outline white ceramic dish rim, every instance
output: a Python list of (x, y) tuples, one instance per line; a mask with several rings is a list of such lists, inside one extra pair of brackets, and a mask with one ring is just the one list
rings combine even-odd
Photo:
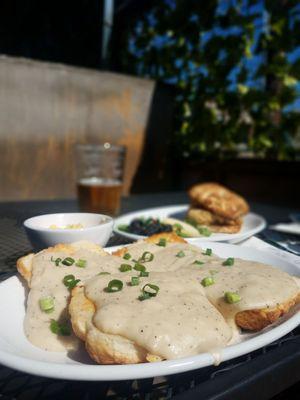
[[(55, 233), (62, 232), (66, 233), (71, 232), (78, 232), (91, 231), (105, 226), (110, 225), (114, 222), (113, 218), (109, 216), (104, 214), (90, 213), (84, 213), (61, 213), (45, 214), (39, 215), (26, 219), (23, 223), (24, 227), (33, 230), (43, 232)], [(96, 224), (88, 227), (78, 228), (49, 228), (41, 227), (33, 225), (34, 221), (42, 217), (49, 217), (66, 216), (64, 215), (71, 216), (79, 216), (83, 217), (87, 215), (91, 216), (104, 217), (108, 220), (100, 224)]]
[[(37, 361), (31, 358), (20, 357), (0, 349), (0, 362), (9, 367), (35, 375), (59, 379), (94, 381), (106, 380), (109, 381), (116, 380), (139, 379), (172, 374), (184, 372), (211, 365), (216, 361), (211, 353), (204, 353), (194, 356), (176, 360), (172, 360), (155, 363), (149, 363), (129, 365), (97, 365), (75, 364)], [(225, 347), (220, 352), (222, 362), (245, 354), (258, 349), (266, 345), (283, 336), (299, 325), (300, 321), (300, 311), (296, 313), (280, 324), (243, 342)], [(272, 263), (285, 264), (287, 267), (300, 272), (299, 267), (276, 256), (263, 251), (251, 249), (251, 254), (256, 253), (257, 257), (268, 257)], [(218, 243), (210, 243), (211, 247), (221, 251), (223, 247), (233, 251), (238, 248), (243, 249), (237, 245)], [(2, 285), (11, 280), (19, 278), (15, 276), (0, 283), (0, 290)], [(207, 246), (207, 242), (201, 242), (200, 240), (198, 244), (201, 248)], [(112, 251), (124, 246), (115, 246), (106, 250)]]
[[(113, 231), (119, 235), (134, 240), (140, 240), (145, 238), (147, 236), (138, 235), (130, 233), (125, 232), (118, 229), (118, 225), (121, 224), (123, 219), (130, 218), (140, 217), (144, 214), (153, 213), (155, 218), (155, 212), (161, 212), (165, 211), (169, 213), (176, 212), (181, 212), (187, 210), (189, 206), (188, 204), (183, 204), (179, 205), (174, 205), (158, 207), (143, 209), (136, 211), (131, 212), (121, 215), (115, 219), (115, 222)], [(246, 238), (250, 237), (263, 230), (266, 226), (266, 220), (262, 216), (255, 213), (249, 212), (245, 217), (254, 217), (260, 219), (260, 223), (257, 227), (250, 229), (245, 232), (240, 232), (232, 234), (224, 233), (214, 233), (209, 237), (202, 237), (186, 238), (186, 240), (191, 242), (195, 240), (201, 240), (209, 242), (222, 242), (238, 240), (243, 240)]]

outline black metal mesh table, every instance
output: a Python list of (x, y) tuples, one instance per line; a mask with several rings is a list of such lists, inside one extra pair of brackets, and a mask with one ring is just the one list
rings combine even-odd
[[(244, 356), (223, 363), (217, 367), (209, 367), (185, 373), (159, 378), (129, 381), (111, 382), (89, 382), (57, 380), (38, 377), (13, 370), (0, 365), (0, 400), (11, 399), (23, 400), (32, 399), (40, 400), (53, 399), (138, 399), (225, 399), (268, 399), (300, 381), (300, 329), (298, 328), (283, 338), (261, 349)], [(77, 211), (77, 206), (74, 200), (66, 201), (10, 203), (0, 203), (0, 281), (16, 273), (15, 265), (16, 259), (32, 250), (22, 228), (23, 220), (33, 215), (52, 212)], [(186, 196), (182, 193), (133, 196), (123, 201), (123, 212), (164, 204), (186, 203)], [(292, 210), (282, 208), (253, 204), (252, 209), (264, 215), (269, 222), (283, 221)], [(116, 237), (112, 237), (108, 245), (125, 244), (126, 240)]]

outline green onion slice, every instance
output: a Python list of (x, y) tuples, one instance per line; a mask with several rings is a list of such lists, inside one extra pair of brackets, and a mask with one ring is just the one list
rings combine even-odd
[(70, 275), (66, 275), (63, 279), (63, 282), (66, 287), (68, 287), (68, 289), (73, 289), (80, 281), (80, 279), (75, 279), (75, 276), (71, 274)]
[(142, 256), (139, 260), (141, 262), (151, 262), (154, 258), (154, 254), (148, 251), (147, 251), (145, 252), (144, 252)]
[(139, 271), (146, 271), (146, 267), (144, 265), (137, 263), (136, 263), (134, 267), (133, 266), (134, 270)]
[(59, 264), (62, 260), (63, 259), (59, 258), (54, 259), (52, 255), (51, 257), (51, 261), (55, 263), (56, 266), (59, 266)]
[(182, 251), (181, 251), (177, 253), (176, 256), (176, 257), (180, 258), (185, 257), (185, 253)]
[(157, 285), (151, 284), (146, 284), (142, 289), (142, 294), (137, 298), (142, 301), (156, 296), (159, 290), (159, 288)]
[(110, 275), (111, 273), (103, 271), (104, 272), (101, 272), (97, 274), (98, 276), (105, 275)]
[(133, 276), (135, 277), (131, 277), (131, 286), (135, 286), (139, 285), (139, 277)]
[(132, 270), (132, 266), (128, 264), (121, 264), (121, 266), (119, 268), (120, 272), (126, 272)]
[(226, 259), (222, 264), (222, 265), (227, 266), (233, 266), (234, 264), (234, 258), (232, 257), (230, 257)]
[(209, 276), (211, 277), (206, 277), (202, 279), (201, 284), (205, 287), (209, 286), (214, 284), (215, 282), (213, 278), (214, 277)]
[(213, 255), (212, 254), (212, 249), (211, 248), (207, 248), (205, 252), (202, 254), (209, 256)]
[(66, 257), (65, 259), (61, 261), (63, 265), (69, 266), (73, 265), (75, 261), (74, 259), (70, 257)]
[(106, 286), (105, 291), (111, 293), (121, 291), (123, 287), (123, 282), (119, 280), (115, 279), (114, 279), (109, 282), (107, 288)]
[(71, 331), (70, 327), (66, 324), (62, 324), (53, 319), (51, 319), (50, 325), (50, 329), (52, 333), (63, 336), (69, 336), (71, 335)]
[(85, 268), (86, 266), (87, 261), (83, 259), (79, 259), (75, 264), (76, 266), (81, 268)]
[(40, 308), (43, 312), (50, 313), (54, 311), (54, 301), (53, 297), (49, 296), (42, 298), (39, 300), (39, 304)]
[(225, 292), (224, 298), (225, 296), (225, 301), (230, 304), (233, 304), (239, 302), (241, 300), (241, 296), (238, 293), (234, 292)]
[(197, 228), (199, 232), (202, 236), (208, 237), (211, 236), (212, 232), (206, 227), (204, 227), (198, 226)]
[(198, 260), (196, 260), (192, 263), (198, 265), (203, 265), (204, 263), (205, 262)]
[(130, 253), (125, 253), (123, 257), (123, 259), (128, 260), (132, 257), (131, 256)]
[(149, 276), (149, 272), (145, 271), (140, 271), (140, 275), (138, 276), (143, 277), (148, 277)]
[(156, 243), (157, 245), (162, 247), (166, 247), (167, 241), (165, 238), (160, 238), (158, 243)]

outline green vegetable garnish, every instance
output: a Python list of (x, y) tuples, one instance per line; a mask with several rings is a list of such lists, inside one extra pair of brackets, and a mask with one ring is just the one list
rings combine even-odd
[(131, 286), (135, 286), (139, 285), (139, 277), (134, 277), (136, 276), (132, 277), (131, 278)]
[(145, 252), (144, 252), (142, 256), (139, 260), (141, 262), (151, 262), (154, 258), (154, 254), (148, 251), (147, 251)]
[(137, 263), (136, 263), (133, 269), (137, 271), (146, 271), (146, 267), (144, 265)]
[(233, 304), (239, 302), (241, 299), (240, 295), (238, 293), (234, 292), (226, 292), (224, 296), (225, 297), (225, 301), (230, 304)]
[(157, 245), (162, 247), (166, 247), (167, 242), (165, 238), (161, 238), (157, 244), (156, 242)]
[(202, 265), (205, 263), (199, 260), (196, 260), (192, 263), (198, 265)]
[(176, 257), (180, 258), (185, 257), (185, 253), (182, 251), (181, 251), (177, 253), (176, 256)]
[(121, 264), (120, 269), (119, 267), (120, 272), (126, 272), (132, 270), (132, 266), (128, 264)]
[(157, 285), (151, 284), (146, 284), (142, 289), (142, 294), (137, 298), (141, 301), (151, 298), (156, 296), (159, 290), (159, 288)]
[(66, 324), (62, 324), (53, 319), (51, 319), (50, 325), (50, 329), (52, 333), (63, 336), (69, 336), (71, 335), (71, 331), (70, 327)]
[(123, 282), (119, 280), (115, 279), (114, 279), (109, 282), (107, 288), (106, 286), (105, 291), (110, 293), (115, 292), (121, 291), (123, 287)]
[(212, 249), (208, 248), (207, 248), (205, 252), (202, 254), (209, 256), (213, 255), (212, 254)]
[(63, 259), (59, 258), (54, 259), (52, 255), (51, 257), (51, 261), (55, 263), (56, 266), (59, 266), (59, 264), (62, 260)]
[(39, 301), (39, 305), (42, 311), (47, 312), (45, 313), (50, 313), (54, 311), (54, 299), (50, 296), (42, 298)]
[(230, 266), (234, 265), (234, 258), (232, 257), (230, 257), (226, 259), (222, 264), (222, 265), (226, 266)]
[(63, 265), (69, 266), (73, 265), (75, 261), (74, 259), (70, 257), (66, 257), (65, 259), (61, 261)]
[(70, 275), (66, 275), (63, 279), (63, 282), (66, 287), (68, 287), (68, 289), (73, 289), (80, 281), (80, 279), (75, 279), (75, 276), (71, 274)]
[(209, 286), (214, 284), (215, 282), (213, 278), (214, 277), (209, 276), (211, 277), (206, 277), (202, 279), (201, 284), (205, 287)]
[(149, 272), (145, 271), (141, 271), (139, 276), (142, 277), (148, 277), (149, 276)]
[(85, 268), (86, 266), (87, 261), (83, 259), (79, 259), (75, 264), (76, 266), (81, 268)]
[(208, 237), (211, 236), (212, 233), (207, 227), (197, 226), (197, 228), (199, 232), (202, 236)]
[(123, 257), (123, 259), (128, 260), (132, 257), (131, 256), (129, 253), (125, 253)]
[(112, 273), (107, 272), (103, 271), (105, 272), (101, 272), (97, 274), (98, 276), (105, 275), (109, 275)]

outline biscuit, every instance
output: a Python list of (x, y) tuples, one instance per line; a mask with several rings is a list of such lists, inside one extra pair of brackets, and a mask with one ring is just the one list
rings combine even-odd
[(187, 213), (187, 217), (195, 222), (200, 225), (206, 225), (204, 226), (213, 225), (241, 225), (241, 221), (242, 222), (240, 218), (234, 220), (218, 216), (209, 211), (199, 208), (190, 208)]
[(197, 184), (191, 187), (188, 193), (191, 199), (192, 204), (196, 204), (200, 207), (212, 212), (212, 213), (224, 218), (231, 219), (236, 219), (247, 213), (249, 210), (249, 206), (244, 198), (233, 192), (221, 185), (217, 183), (205, 183), (201, 184)]

